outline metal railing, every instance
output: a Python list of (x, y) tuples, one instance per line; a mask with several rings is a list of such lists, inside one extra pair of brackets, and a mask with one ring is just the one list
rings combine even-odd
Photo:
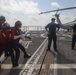
[(45, 30), (45, 26), (22, 26), (21, 30), (22, 29), (24, 31), (41, 31)]

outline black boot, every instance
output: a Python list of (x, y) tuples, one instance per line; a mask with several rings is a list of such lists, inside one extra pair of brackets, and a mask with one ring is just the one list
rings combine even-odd
[(17, 67), (19, 66), (19, 65), (17, 61), (15, 63), (16, 68)]
[(58, 52), (57, 48), (56, 50), (55, 48), (55, 52)]
[(12, 67), (16, 67), (15, 62), (13, 62), (12, 65)]
[(24, 58), (30, 58), (31, 57), (30, 54), (24, 54)]

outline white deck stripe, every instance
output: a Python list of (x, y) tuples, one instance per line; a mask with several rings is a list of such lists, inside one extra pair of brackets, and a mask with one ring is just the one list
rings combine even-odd
[(45, 33), (44, 33), (39, 36), (46, 38), (47, 36), (46, 37)]
[[(55, 53), (55, 55), (53, 67), (54, 68), (58, 66), (54, 65), (55, 64), (57, 64), (57, 54), (54, 50)], [(53, 72), (54, 75), (57, 75), (57, 69), (54, 69)], [(54, 49), (53, 48), (53, 40), (52, 42), (52, 46), (51, 47), (53, 51)]]
[(72, 38), (72, 36), (67, 34), (61, 33), (59, 34), (61, 34), (65, 37), (66, 36)]
[(0, 60), (1, 62), (4, 58), (4, 52), (0, 58)]
[[(76, 64), (50, 64), (49, 70), (50, 69), (76, 69)], [(12, 64), (2, 64), (2, 67), (0, 68), (4, 69), (22, 69), (22, 66), (25, 66), (25, 64), (19, 64), (19, 67), (13, 68), (12, 68)], [(42, 64), (36, 64), (35, 67), (36, 70), (39, 70), (41, 65)], [(30, 64), (25, 68), (29, 70), (32, 64)], [(47, 68), (46, 67), (46, 64), (43, 64), (42, 70), (43, 69)]]
[[(53, 65), (54, 67), (52, 68), (57, 68), (57, 65), (54, 65), (55, 64), (57, 63), (57, 57), (55, 57), (54, 60), (54, 64)], [(54, 69), (54, 75), (57, 75), (57, 69)]]
[(50, 67), (50, 69), (76, 69), (76, 64), (51, 64)]
[(28, 43), (25, 48), (27, 48), (27, 50), (29, 46), (32, 41), (28, 41)]
[(64, 37), (60, 37), (58, 38), (62, 40), (63, 39), (67, 39)]

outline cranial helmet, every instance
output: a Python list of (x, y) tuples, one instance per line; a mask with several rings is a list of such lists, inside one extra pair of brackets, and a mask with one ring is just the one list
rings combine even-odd
[(0, 21), (6, 21), (5, 17), (4, 16), (0, 16)]
[(15, 23), (15, 27), (20, 26), (22, 25), (21, 21), (16, 21)]
[(1, 27), (2, 29), (9, 28), (10, 28), (10, 25), (6, 22), (7, 23), (3, 23)]

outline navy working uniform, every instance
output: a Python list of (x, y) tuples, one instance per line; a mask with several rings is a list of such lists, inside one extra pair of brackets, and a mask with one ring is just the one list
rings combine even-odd
[(73, 27), (73, 32), (72, 43), (72, 49), (74, 49), (76, 40), (76, 23)]
[(51, 20), (52, 22), (47, 25), (46, 26), (45, 28), (48, 32), (48, 49), (46, 50), (50, 50), (52, 39), (54, 44), (53, 45), (55, 51), (57, 52), (57, 47), (56, 42), (57, 38), (56, 33), (56, 29), (57, 27), (59, 31), (59, 25), (55, 23), (54, 24), (55, 20), (53, 17)]

